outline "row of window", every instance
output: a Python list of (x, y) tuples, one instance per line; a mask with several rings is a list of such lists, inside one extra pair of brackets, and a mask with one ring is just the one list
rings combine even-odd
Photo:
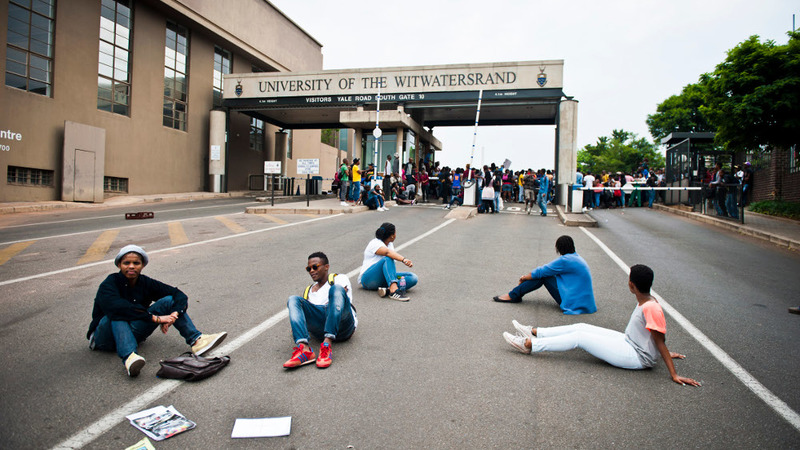
[[(49, 170), (39, 169), (11, 166), (7, 166), (7, 184), (25, 186), (54, 187), (54, 170)], [(128, 193), (128, 178), (110, 177), (106, 176), (104, 179), (104, 191), (111, 193)]]
[[(54, 35), (56, 0), (9, 0), (8, 31), (5, 80), (8, 86), (47, 96), (52, 96)], [(108, 112), (130, 116), (133, 11), (133, 0), (102, 0), (99, 36), (98, 81), (97, 108)], [(188, 29), (169, 20), (166, 24), (164, 74), (163, 126), (186, 131), (188, 107), (189, 59), (190, 35)], [(215, 47), (212, 87), (214, 106), (222, 105), (223, 75), (232, 73), (232, 53), (219, 47)]]

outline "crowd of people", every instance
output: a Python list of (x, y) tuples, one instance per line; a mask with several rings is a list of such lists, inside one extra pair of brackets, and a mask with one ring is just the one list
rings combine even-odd
[(372, 162), (365, 168), (361, 167), (359, 159), (355, 158), (351, 164), (346, 158), (337, 170), (332, 185), (332, 191), (337, 194), (343, 206), (363, 204), (376, 211), (387, 211), (386, 202), (391, 200), (400, 205), (413, 205), (417, 203), (441, 202), (446, 209), (464, 204), (464, 189), (466, 181), (471, 180), (477, 185), (475, 204), (479, 205), (479, 213), (496, 213), (503, 209), (502, 205), (516, 202), (525, 204), (525, 210), (529, 215), (538, 206), (540, 215), (547, 216), (547, 206), (554, 198), (553, 171), (544, 169), (515, 171), (493, 163), (479, 168), (452, 168), (423, 160), (416, 162), (412, 159), (400, 166), (389, 154), (383, 166), (383, 174), (381, 183), (373, 183), (373, 178), (380, 175)]

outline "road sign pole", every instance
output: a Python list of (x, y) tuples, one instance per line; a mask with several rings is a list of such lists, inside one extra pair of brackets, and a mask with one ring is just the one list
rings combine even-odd
[(310, 205), (310, 198), (309, 194), (310, 184), (310, 174), (307, 174), (306, 189), (307, 203), (307, 207), (311, 206)]
[(271, 174), (271, 182), (272, 180), (271, 187), (271, 206), (275, 207), (274, 206), (274, 202), (275, 184), (275, 175), (273, 174)]

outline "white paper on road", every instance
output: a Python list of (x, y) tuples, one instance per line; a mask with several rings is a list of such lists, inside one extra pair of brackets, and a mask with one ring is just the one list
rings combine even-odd
[(259, 418), (249, 419), (237, 418), (234, 425), (231, 436), (233, 438), (273, 437), (284, 436), (289, 436), (291, 429), (291, 416), (286, 417), (270, 418)]

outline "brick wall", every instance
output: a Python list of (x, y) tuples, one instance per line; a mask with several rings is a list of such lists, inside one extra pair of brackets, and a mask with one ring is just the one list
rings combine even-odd
[(772, 152), (772, 156), (768, 166), (755, 171), (753, 179), (753, 189), (751, 201), (772, 200), (776, 194), (786, 201), (800, 202), (800, 172), (789, 173), (789, 155), (787, 151), (779, 151), (777, 150)]

